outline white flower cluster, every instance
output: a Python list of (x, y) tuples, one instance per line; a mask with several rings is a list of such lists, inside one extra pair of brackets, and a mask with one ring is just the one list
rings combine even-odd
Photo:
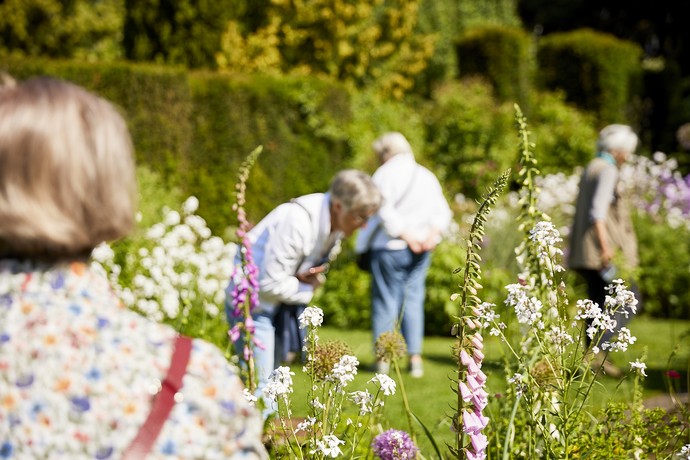
[(631, 331), (627, 328), (621, 327), (619, 331), (615, 340), (611, 342), (604, 342), (601, 344), (601, 348), (606, 351), (607, 350), (614, 352), (621, 351), (625, 352), (628, 348), (628, 346), (634, 344), (636, 340), (636, 336), (632, 336)]
[(592, 321), (586, 331), (587, 336), (591, 339), (600, 331), (608, 330), (613, 332), (615, 329), (617, 324), (616, 320), (606, 313), (595, 303), (588, 299), (577, 301), (577, 313), (575, 317), (576, 320), (580, 320), (591, 319)]
[(529, 291), (528, 287), (517, 283), (505, 286), (508, 291), (508, 296), (505, 301), (506, 305), (514, 309), (519, 323), (523, 324), (534, 325), (539, 329), (543, 329), (544, 325), (541, 320), (542, 316), (541, 310), (543, 306), (541, 301), (535, 297), (528, 295)]
[(635, 362), (630, 362), (631, 370), (636, 372), (640, 375), (646, 377), (647, 375), (645, 371), (647, 367), (645, 363), (639, 361), (637, 358)]
[[(175, 318), (188, 314), (190, 308), (196, 306), (205, 309), (206, 313), (214, 317), (218, 315), (225, 300), (225, 288), (232, 273), (233, 266), (232, 262), (236, 248), (235, 244), (227, 244), (220, 238), (212, 235), (203, 218), (194, 214), (199, 201), (193, 196), (186, 200), (182, 206), (182, 214), (174, 210), (164, 209), (163, 221), (155, 224), (145, 232), (145, 244), (137, 250), (127, 254), (125, 262), (122, 267), (115, 263), (113, 250), (105, 243), (96, 248), (92, 254), (93, 266), (106, 272), (114, 288), (125, 305), (137, 309), (146, 316), (156, 321)], [(125, 277), (123, 271), (131, 275)]]
[(346, 443), (342, 440), (341, 440), (334, 435), (326, 435), (321, 439), (316, 439), (316, 448), (309, 453), (312, 454), (321, 453), (324, 457), (336, 458), (344, 454), (343, 453), (339, 446)]
[(327, 381), (334, 382), (342, 386), (346, 386), (349, 382), (353, 381), (357, 372), (357, 367), (360, 363), (356, 357), (348, 355), (344, 355), (334, 367), (330, 374), (326, 378)]
[[(607, 330), (612, 332), (616, 330), (617, 322), (614, 317), (615, 314), (621, 314), (627, 317), (631, 312), (635, 314), (638, 301), (632, 291), (627, 290), (622, 280), (616, 279), (607, 288), (611, 295), (607, 295), (605, 309), (603, 310), (595, 303), (590, 300), (577, 300), (577, 309), (576, 320), (591, 320), (590, 324), (586, 331), (589, 338), (593, 340), (597, 334)], [(628, 346), (636, 342), (636, 337), (632, 336), (629, 329), (621, 327), (614, 341), (601, 343), (601, 349), (614, 352), (627, 350)], [(595, 346), (592, 350), (595, 354), (599, 352), (599, 348)]]
[(529, 237), (537, 246), (540, 260), (547, 265), (547, 268), (555, 272), (563, 272), (564, 268), (558, 264), (553, 264), (556, 256), (563, 256), (563, 251), (557, 245), (563, 241), (558, 231), (552, 222), (540, 221), (530, 230)]
[(285, 397), (289, 394), (293, 392), (293, 383), (292, 376), (295, 375), (288, 366), (281, 366), (271, 372), (266, 385), (263, 390), (264, 395), (269, 401), (277, 402), (279, 396)]
[(395, 394), (396, 390), (396, 383), (392, 378), (385, 374), (377, 374), (368, 382), (373, 382), (378, 384), (381, 390), (386, 396), (390, 396)]
[(298, 424), (296, 428), (296, 432), (305, 431), (309, 430), (312, 427), (316, 424), (317, 420), (315, 417), (307, 417), (305, 420), (299, 423)]
[(309, 327), (319, 327), (322, 325), (324, 316), (323, 312), (320, 308), (311, 306), (306, 308), (299, 317), (299, 321), (301, 329)]
[(353, 403), (359, 406), (360, 410), (360, 415), (364, 415), (371, 412), (373, 408), (373, 403), (374, 399), (372, 394), (366, 389), (363, 391), (355, 391), (350, 393), (350, 398)]
[(682, 447), (680, 452), (677, 455), (677, 456), (687, 460), (690, 460), (690, 444), (687, 444)]
[(545, 334), (546, 338), (554, 345), (559, 353), (564, 353), (567, 345), (574, 343), (574, 339), (563, 327), (559, 326), (552, 326), (550, 330), (546, 331)]
[(638, 301), (632, 291), (627, 290), (623, 280), (617, 279), (612, 281), (612, 284), (608, 285), (607, 289), (610, 295), (607, 295), (605, 301), (607, 308), (612, 311), (619, 311), (627, 318), (630, 313), (635, 314), (637, 310)]

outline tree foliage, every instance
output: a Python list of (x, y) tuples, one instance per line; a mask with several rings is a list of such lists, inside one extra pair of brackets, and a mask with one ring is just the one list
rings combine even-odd
[(221, 49), (216, 58), (219, 67), (236, 71), (252, 70), (270, 72), (323, 75), (360, 87), (367, 85), (376, 85), (385, 93), (399, 98), (414, 86), (414, 77), (425, 69), (434, 49), (432, 35), (416, 33), (420, 0), (270, 0), (263, 23), (255, 30), (243, 30), (243, 24), (235, 21), (230, 22), (223, 35)]
[(90, 60), (112, 60), (122, 56), (121, 45), (124, 10), (124, 0), (5, 0), (0, 3), (0, 51), (21, 55), (76, 58)]
[(181, 65), (194, 68), (215, 66), (215, 54), (218, 50), (222, 33), (229, 21), (240, 9), (236, 0), (125, 0), (126, 10), (124, 26), (124, 49), (127, 58), (136, 61), (152, 61), (161, 63)]

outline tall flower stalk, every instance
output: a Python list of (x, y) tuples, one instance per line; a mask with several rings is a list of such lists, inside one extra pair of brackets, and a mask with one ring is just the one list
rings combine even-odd
[(520, 272), (519, 276), (525, 284), (532, 283), (536, 289), (540, 289), (549, 282), (540, 276), (542, 266), (544, 259), (539, 257), (534, 247), (534, 240), (529, 237), (530, 232), (538, 222), (551, 221), (550, 217), (538, 208), (538, 199), (540, 192), (537, 182), (540, 175), (538, 164), (533, 152), (535, 145), (530, 139), (530, 133), (526, 119), (517, 103), (514, 107), (515, 111), (515, 121), (518, 132), (520, 158), (519, 160), (520, 168), (518, 172), (518, 181), (520, 188), (518, 204), (521, 208), (518, 217), (518, 230), (525, 236), (519, 246), (515, 249)]
[[(594, 343), (606, 332), (616, 330), (615, 313), (635, 311), (637, 301), (621, 280), (615, 280), (609, 288), (606, 305), (600, 306), (588, 300), (578, 301), (574, 318), (569, 310), (560, 260), (564, 252), (558, 247), (562, 240), (558, 231), (545, 214), (537, 208), (538, 174), (537, 163), (532, 154), (526, 121), (516, 105), (516, 118), (521, 144), (520, 198), (521, 212), (518, 222), (525, 237), (516, 250), (520, 272), (515, 283), (506, 286), (508, 295), (504, 302), (508, 309), (508, 314), (514, 314), (519, 332), (517, 343), (512, 343), (505, 333), (506, 327), (487, 303), (478, 311), (479, 322), (490, 329), (490, 334), (498, 336), (507, 349), (506, 368), (510, 377), (505, 401), (513, 401), (510, 413), (498, 418), (504, 429), (494, 430), (504, 435), (502, 459), (510, 459), (518, 452), (529, 458), (567, 459), (575, 456), (577, 440), (582, 436), (588, 425), (583, 415), (597, 374), (590, 371), (580, 339), (584, 328), (579, 320), (588, 320), (592, 324), (585, 332)], [(622, 327), (616, 338), (591, 350), (591, 354), (624, 351), (635, 340), (627, 329)], [(526, 435), (517, 437), (518, 428)], [(503, 404), (503, 408), (510, 408), (510, 404)], [(635, 366), (644, 366), (638, 361)]]
[(240, 167), (235, 192), (236, 201), (233, 207), (238, 219), (238, 226), (236, 234), (240, 241), (239, 249), (241, 264), (235, 267), (232, 275), (233, 287), (231, 294), (231, 313), (234, 322), (228, 333), (231, 344), (236, 345), (241, 339), (242, 355), (246, 364), (246, 374), (245, 385), (251, 394), (255, 392), (257, 384), (253, 351), (253, 346), (264, 346), (254, 337), (255, 327), (252, 317), (252, 313), (259, 303), (258, 268), (253, 261), (251, 243), (248, 237), (248, 233), (251, 227), (247, 219), (245, 210), (247, 181), (251, 170), (262, 150), (262, 146), (258, 146), (248, 156)]
[(375, 345), (377, 362), (381, 361), (389, 363), (393, 366), (394, 371), (399, 383), (402, 400), (410, 432), (409, 433), (413, 442), (417, 441), (413, 422), (413, 418), (416, 418), (411, 409), (409, 401), (402, 377), (401, 367), (399, 362), (407, 356), (407, 347), (404, 337), (400, 331), (400, 323), (401, 315), (393, 330), (381, 334), (376, 341)]
[(457, 399), (457, 408), (452, 420), (452, 427), (456, 434), (455, 446), (450, 447), (452, 453), (459, 459), (482, 459), (486, 458), (487, 437), (482, 431), (490, 421), (482, 413), (488, 402), (488, 395), (484, 388), (487, 376), (480, 370), (483, 357), (483, 338), (481, 334), (481, 323), (477, 320), (481, 315), (481, 302), (477, 293), (482, 287), (480, 283), (481, 273), (479, 252), (484, 235), (484, 225), (490, 212), (506, 185), (510, 174), (510, 169), (500, 176), (486, 194), (473, 221), (467, 241), (466, 262), (464, 268), (459, 268), (456, 272), (463, 272), (463, 278), (460, 293), (453, 294), (452, 299), (460, 299), (460, 313), (453, 328), (453, 333), (456, 338), (455, 350), (458, 363), (456, 387)]

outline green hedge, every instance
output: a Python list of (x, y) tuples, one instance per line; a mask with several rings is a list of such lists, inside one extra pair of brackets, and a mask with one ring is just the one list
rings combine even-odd
[(581, 29), (571, 32), (555, 33), (544, 36), (539, 45), (538, 50), (539, 73), (538, 80), (544, 89), (564, 89), (568, 100), (585, 110), (596, 114), (600, 124), (627, 122), (634, 124), (638, 117), (635, 113), (635, 103), (639, 98), (642, 73), (641, 61), (642, 49), (634, 43), (618, 39), (612, 35), (601, 33), (588, 29)]
[(460, 36), (456, 44), (456, 48), (460, 77), (481, 76), (487, 79), (494, 87), (496, 95), (502, 100), (518, 103), (523, 106), (527, 106), (527, 99), (531, 86), (531, 39), (528, 33), (518, 27), (508, 27), (495, 25), (470, 28)]
[(514, 121), (514, 112), (511, 104), (497, 102), (493, 95), (492, 88), (486, 81), (478, 79), (469, 79), (437, 88), (425, 110), (425, 121), (431, 162), (435, 165), (440, 181), (445, 187), (446, 195), (451, 198), (459, 193), (474, 198), (479, 198), (501, 173), (514, 164), (517, 158), (517, 145), (513, 127)]
[(189, 188), (198, 194), (203, 207), (199, 212), (208, 219), (211, 229), (219, 229), (231, 222), (231, 205), (237, 174), (237, 169), (248, 153), (258, 145), (263, 145), (263, 151), (251, 173), (247, 195), (247, 209), (250, 220), (257, 221), (278, 204), (292, 197), (327, 189), (331, 179), (337, 170), (347, 167), (351, 160), (351, 153), (343, 126), (350, 124), (350, 94), (339, 86), (310, 78), (283, 78), (262, 76), (236, 77), (214, 74), (197, 74), (190, 77), (195, 109), (193, 115), (193, 147), (192, 160), (198, 169), (187, 172)]
[(138, 162), (161, 173), (165, 184), (180, 187), (183, 194), (197, 196), (201, 204), (200, 212), (215, 233), (222, 234), (227, 226), (235, 224), (231, 208), (238, 166), (256, 145), (264, 145), (264, 151), (251, 177), (247, 207), (250, 219), (256, 221), (281, 202), (298, 195), (325, 190), (336, 171), (350, 164), (352, 153), (346, 129), (351, 119), (351, 94), (338, 85), (311, 78), (247, 77), (204, 73), (189, 73), (175, 68), (124, 63), (103, 64), (37, 59), (6, 58), (1, 69), (20, 79), (38, 75), (49, 75), (69, 80), (96, 92), (120, 106), (131, 130)]
[(138, 162), (146, 164), (159, 171), (164, 171), (167, 178), (181, 168), (188, 154), (191, 128), (190, 115), (193, 109), (186, 73), (178, 69), (120, 63), (103, 65), (72, 61), (61, 61), (37, 59), (4, 58), (1, 68), (20, 80), (34, 76), (47, 75), (68, 80), (92, 90), (113, 102), (121, 108), (130, 128), (135, 145)]

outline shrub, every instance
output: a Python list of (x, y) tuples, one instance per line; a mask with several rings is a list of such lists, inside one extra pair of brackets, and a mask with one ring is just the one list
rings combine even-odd
[(9, 58), (3, 60), (2, 68), (16, 78), (23, 79), (38, 75), (48, 75), (68, 80), (95, 92), (112, 101), (122, 109), (133, 138), (138, 162), (146, 164), (163, 175), (165, 181), (171, 180), (177, 170), (186, 168), (185, 160), (188, 153), (191, 130), (190, 119), (192, 107), (186, 74), (180, 70), (149, 65), (137, 65), (121, 63), (109, 64), (95, 64), (73, 61), (62, 61), (43, 59), (27, 59)]
[[(684, 228), (674, 228), (644, 213), (637, 213), (634, 222), (639, 246), (640, 266), (639, 287), (642, 293), (643, 312), (656, 317), (669, 318), (688, 318), (690, 314), (690, 293), (687, 288), (690, 283), (690, 231)], [(660, 256), (664, 254), (670, 257)]]
[(434, 92), (432, 102), (426, 106), (424, 119), (427, 130), (427, 142), (430, 161), (434, 164), (440, 180), (444, 185), (447, 195), (451, 196), (460, 193), (476, 199), (492, 183), (497, 174), (514, 164), (517, 155), (512, 138), (505, 135), (512, 127), (512, 114), (509, 106), (495, 103), (490, 85), (476, 79), (467, 79), (460, 82), (441, 87)]
[(193, 162), (197, 168), (185, 172), (189, 192), (199, 197), (203, 207), (199, 210), (214, 231), (219, 232), (231, 223), (232, 182), (245, 154), (261, 144), (264, 149), (261, 159), (253, 169), (249, 187), (247, 207), (250, 220), (256, 222), (278, 204), (296, 196), (326, 190), (335, 172), (349, 164), (351, 153), (344, 128), (351, 121), (350, 95), (340, 86), (310, 77), (297, 78), (261, 76), (244, 77), (202, 73), (191, 75), (190, 80), (194, 101)]
[(531, 86), (531, 39), (528, 33), (519, 28), (493, 25), (487, 25), (469, 29), (462, 34), (456, 44), (457, 55), (460, 77), (481, 76), (491, 83), (497, 96), (501, 99), (526, 105), (526, 99)]
[(597, 137), (594, 116), (566, 102), (564, 92), (543, 92), (535, 93), (532, 100), (530, 119), (535, 121), (531, 131), (538, 141), (534, 149), (535, 155), (539, 160), (540, 169), (543, 174), (548, 174), (562, 172), (568, 173), (577, 167), (586, 164), (592, 157), (594, 153), (594, 144)]
[(548, 89), (561, 89), (565, 91), (568, 101), (575, 103), (578, 107), (596, 114), (600, 125), (617, 122), (634, 121), (631, 104), (639, 94), (642, 71), (640, 59), (642, 52), (639, 46), (606, 34), (587, 29), (581, 29), (576, 31), (546, 35), (539, 44), (538, 57), (540, 72), (538, 76), (542, 87)]

